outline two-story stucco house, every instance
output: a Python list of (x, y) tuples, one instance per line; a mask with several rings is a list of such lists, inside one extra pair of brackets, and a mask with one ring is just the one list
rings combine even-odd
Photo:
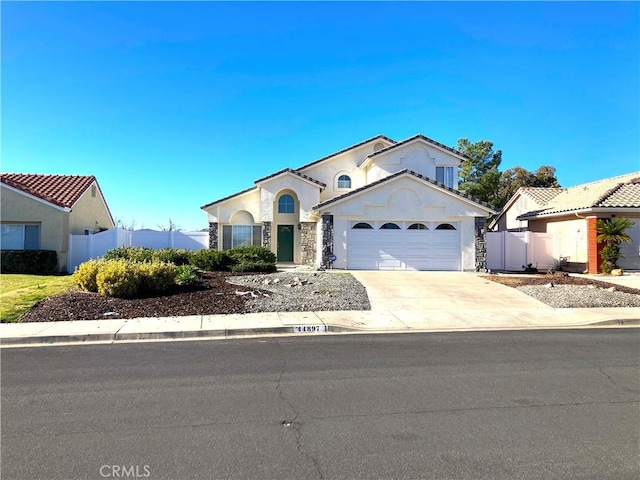
[(487, 216), (497, 213), (489, 206), (458, 190), (458, 167), (466, 157), (456, 150), (421, 135), (397, 142), (385, 136), (379, 135), (295, 169), (287, 168), (255, 181), (255, 186), (200, 207), (208, 214), (211, 249), (222, 250), (245, 245), (260, 245), (270, 248), (277, 256), (278, 262), (347, 269), (394, 270), (437, 270), (470, 271), (485, 269), (486, 263), (485, 236)]
[(95, 177), (84, 175), (54, 175), (11, 173), (4, 173), (0, 175), (1, 195), (1, 248), (15, 250), (53, 250), (57, 252), (59, 270), (63, 272), (66, 268), (70, 234), (89, 234), (114, 227), (114, 221)]

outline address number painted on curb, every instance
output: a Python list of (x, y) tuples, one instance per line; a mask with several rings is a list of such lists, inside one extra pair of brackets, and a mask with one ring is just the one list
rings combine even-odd
[(299, 326), (294, 326), (294, 332), (297, 333), (318, 333), (324, 332), (328, 331), (326, 325), (301, 325)]

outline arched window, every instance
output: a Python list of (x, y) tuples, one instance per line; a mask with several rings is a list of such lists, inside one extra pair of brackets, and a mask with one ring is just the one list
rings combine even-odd
[(356, 224), (351, 228), (356, 229), (371, 229), (373, 228), (370, 224), (363, 222), (361, 222)]
[(439, 224), (436, 228), (436, 230), (456, 230), (456, 229), (453, 225), (446, 223), (442, 223), (444, 224)]
[(294, 200), (292, 196), (288, 194), (284, 194), (279, 198), (278, 205), (278, 213), (282, 213), (287, 214), (294, 213), (295, 208), (294, 207)]
[(385, 223), (379, 228), (382, 229), (400, 229), (400, 228), (397, 224), (393, 223)]
[(428, 230), (428, 227), (425, 225), (421, 223), (413, 223), (415, 224), (411, 224), (408, 228), (408, 230)]
[(338, 179), (337, 186), (337, 188), (351, 188), (351, 180), (349, 176), (347, 175), (340, 175)]

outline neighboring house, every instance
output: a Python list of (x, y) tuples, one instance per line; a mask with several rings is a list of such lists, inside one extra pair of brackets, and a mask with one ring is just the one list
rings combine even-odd
[(525, 219), (517, 219), (521, 215), (533, 211), (539, 210), (563, 190), (562, 188), (526, 187), (520, 187), (503, 208), (499, 214), (489, 224), (489, 230), (496, 231), (514, 231), (516, 232), (527, 231), (529, 222)]
[(53, 250), (57, 252), (60, 272), (66, 269), (69, 240), (69, 234), (89, 234), (115, 227), (114, 222), (95, 176), (4, 173), (0, 175), (1, 189), (1, 248), (16, 250)]
[[(626, 217), (635, 221), (635, 225), (628, 233), (632, 239), (632, 243), (623, 243), (621, 249), (625, 257), (618, 262), (622, 268), (630, 270), (640, 270), (640, 171), (563, 189), (552, 188), (546, 189), (519, 189), (491, 225), (501, 231), (518, 229), (522, 225), (527, 231), (553, 233), (556, 238), (556, 249), (560, 257), (567, 258), (569, 269), (582, 272), (599, 273), (601, 261), (599, 254), (604, 244), (597, 244), (596, 220), (617, 216)], [(528, 200), (520, 204), (521, 199), (531, 197), (531, 191), (535, 191), (535, 201)]]
[(255, 186), (200, 207), (207, 212), (210, 226), (210, 249), (222, 250), (244, 245), (263, 245), (276, 253), (278, 261), (340, 269), (402, 270), (437, 270), (472, 271), (486, 269), (486, 218), (496, 212), (489, 206), (458, 190), (458, 167), (466, 157), (458, 151), (420, 135), (398, 142), (380, 135), (295, 169), (287, 168), (255, 181)]

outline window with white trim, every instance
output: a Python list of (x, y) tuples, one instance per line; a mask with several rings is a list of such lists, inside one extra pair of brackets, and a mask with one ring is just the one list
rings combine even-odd
[(1, 227), (0, 248), (6, 250), (36, 250), (40, 249), (40, 225), (36, 224), (2, 224)]
[(261, 246), (261, 225), (223, 225), (223, 250), (228, 250), (232, 248), (247, 246)]
[(436, 166), (436, 181), (443, 184), (449, 188), (453, 188), (454, 182), (454, 167)]
[(295, 213), (295, 204), (294, 200), (292, 196), (288, 194), (284, 194), (279, 198), (278, 203), (278, 213), (282, 213), (287, 214)]
[(350, 189), (351, 187), (351, 178), (347, 175), (343, 175), (345, 174), (339, 176), (337, 183), (337, 188), (340, 189)]

